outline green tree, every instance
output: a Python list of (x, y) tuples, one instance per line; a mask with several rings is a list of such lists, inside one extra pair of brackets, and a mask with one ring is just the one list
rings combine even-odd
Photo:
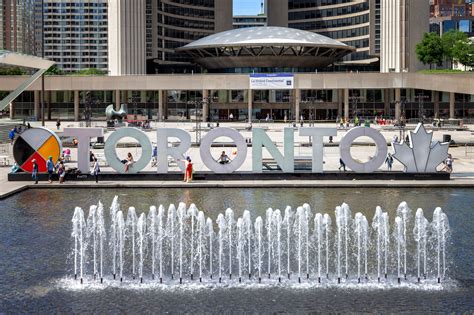
[(107, 73), (107, 71), (102, 70), (94, 68), (87, 68), (89, 69), (85, 69), (75, 72), (75, 74), (80, 75), (100, 75), (106, 75)]
[(468, 66), (474, 66), (474, 43), (468, 38), (467, 38), (463, 40), (459, 40), (454, 43), (452, 50), (453, 59), (465, 66), (465, 68)]
[(0, 67), (0, 75), (22, 75), (26, 74), (26, 72), (23, 68), (19, 67)]
[(63, 75), (66, 73), (56, 65), (52, 65), (45, 73), (45, 75)]
[(455, 44), (459, 41), (464, 41), (468, 40), (468, 38), (467, 34), (461, 31), (453, 29), (443, 34), (441, 38), (444, 52), (444, 58), (450, 62), (450, 66), (452, 69), (453, 65), (453, 60), (455, 59), (454, 54), (454, 50)]
[(429, 64), (431, 70), (432, 65), (437, 65), (442, 63), (444, 52), (441, 39), (437, 34), (433, 33), (425, 33), (422, 40), (416, 46), (416, 50), (417, 58), (424, 64)]

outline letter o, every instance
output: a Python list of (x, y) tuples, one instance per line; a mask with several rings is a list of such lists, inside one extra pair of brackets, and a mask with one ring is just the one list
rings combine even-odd
[[(347, 167), (358, 173), (370, 173), (375, 171), (384, 164), (388, 149), (385, 138), (377, 130), (367, 127), (355, 127), (348, 131), (346, 135), (341, 139), (339, 147), (340, 155)], [(370, 137), (376, 143), (376, 151), (373, 159), (364, 163), (360, 163), (353, 159), (350, 152), (351, 146), (355, 139), (362, 136)]]
[[(234, 129), (224, 127), (220, 127), (212, 130), (206, 134), (206, 136), (202, 139), (200, 149), (200, 155), (203, 162), (210, 170), (216, 173), (231, 173), (240, 168), (244, 162), (247, 156), (247, 145), (243, 136), (239, 132)], [(214, 140), (219, 137), (227, 137), (233, 140), (236, 145), (237, 149), (237, 155), (230, 163), (226, 164), (221, 164), (217, 163), (211, 153), (211, 146)]]
[(140, 144), (142, 149), (142, 153), (140, 159), (133, 164), (129, 169), (128, 173), (136, 173), (140, 171), (147, 166), (151, 158), (152, 152), (152, 146), (150, 141), (147, 135), (142, 131), (136, 128), (131, 128), (127, 127), (125, 128), (121, 128), (113, 132), (108, 138), (105, 144), (104, 149), (104, 153), (108, 164), (115, 170), (120, 173), (125, 173), (125, 168), (120, 159), (117, 155), (116, 150), (116, 145), (121, 138), (130, 137), (136, 139)]

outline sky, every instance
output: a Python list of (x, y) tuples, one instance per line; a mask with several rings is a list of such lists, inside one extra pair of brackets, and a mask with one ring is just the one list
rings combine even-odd
[(261, 7), (261, 0), (233, 0), (233, 15), (256, 15), (260, 13)]

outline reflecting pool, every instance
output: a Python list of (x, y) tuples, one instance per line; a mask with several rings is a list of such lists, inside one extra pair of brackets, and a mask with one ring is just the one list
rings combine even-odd
[[(0, 224), (0, 311), (7, 312), (29, 311), (96, 312), (138, 312), (148, 310), (155, 312), (297, 312), (364, 311), (368, 312), (399, 311), (420, 312), (424, 311), (457, 312), (474, 310), (474, 264), (472, 260), (474, 233), (472, 207), (474, 196), (472, 189), (219, 189), (199, 189), (88, 189), (29, 190), (0, 202), (2, 217)], [(189, 280), (189, 260), (183, 273), (184, 282), (181, 286), (178, 279), (179, 257), (176, 258), (176, 278), (172, 280), (167, 275), (162, 284), (151, 278), (149, 246), (145, 253), (147, 257), (143, 284), (132, 278), (129, 246), (125, 251), (127, 271), (122, 282), (112, 279), (110, 256), (106, 261), (104, 284), (93, 280), (90, 244), (84, 285), (74, 280), (74, 239), (72, 235), (72, 219), (75, 207), (80, 206), (84, 211), (86, 220), (91, 205), (103, 204), (109, 235), (110, 223), (109, 209), (116, 194), (125, 217), (130, 207), (135, 207), (138, 220), (143, 211), (148, 215), (150, 207), (162, 204), (168, 212), (169, 203), (195, 204), (197, 209), (213, 220), (215, 235), (219, 236), (219, 228), (216, 223), (219, 213), (224, 215), (227, 208), (233, 209), (234, 225), (247, 209), (252, 219), (252, 264), (257, 261), (264, 276), (260, 284), (253, 276), (239, 283), (237, 279), (239, 266), (236, 259), (233, 266), (226, 267), (222, 283), (218, 283), (218, 272), (211, 281), (206, 268), (205, 279), (201, 284), (198, 279), (198, 257), (195, 263), (195, 279)], [(262, 218), (262, 247), (267, 244), (266, 225), (269, 207), (281, 210), (282, 220), (286, 206), (292, 206), (294, 214), (293, 222), (297, 222), (297, 207), (306, 203), (311, 206), (311, 231), (308, 235), (313, 243), (315, 213), (327, 213), (332, 220), (330, 265), (330, 281), (324, 280), (319, 285), (316, 248), (312, 247), (308, 255), (310, 280), (306, 279), (305, 235), (302, 227), (301, 241), (293, 232), (290, 257), (301, 255), (290, 263), (291, 279), (277, 280), (278, 265), (276, 241), (272, 243), (272, 260), (268, 260), (265, 254), (269, 249), (262, 248), (262, 257), (258, 259), (258, 232), (257, 216)], [(433, 258), (428, 261), (430, 268), (428, 278), (417, 283), (416, 243), (409, 244), (408, 279), (397, 284), (396, 244), (393, 237), (397, 207), (404, 200), (411, 209), (411, 222), (415, 221), (415, 210), (422, 208), (428, 221), (432, 222), (433, 210), (440, 206), (449, 218), (450, 232), (447, 247), (447, 266), (446, 277), (439, 286), (436, 281)], [(335, 282), (337, 253), (335, 248), (337, 232), (335, 208), (346, 202), (352, 211), (351, 236), (355, 237), (356, 225), (355, 215), (358, 211), (368, 220), (371, 242), (368, 254), (370, 280), (357, 281), (357, 248), (349, 247), (349, 279), (343, 279), (340, 285)], [(391, 251), (388, 260), (388, 280), (377, 281), (377, 236), (372, 224), (376, 206), (380, 206), (389, 218)], [(240, 253), (245, 261), (246, 247), (239, 248), (235, 239), (233, 257)], [(189, 253), (191, 238), (185, 237), (183, 245), (185, 255)], [(229, 249), (223, 245), (222, 259), (225, 265)], [(183, 233), (189, 236), (191, 227), (189, 219)], [(271, 264), (271, 279), (266, 278), (267, 264)], [(228, 280), (228, 269), (233, 267), (234, 279)], [(176, 254), (179, 255), (179, 234), (176, 235)], [(298, 268), (302, 269), (302, 282), (298, 283)], [(215, 241), (214, 250), (219, 251), (219, 242)], [(408, 230), (411, 238), (414, 230), (412, 225)], [(340, 269), (344, 275), (344, 258)], [(434, 257), (429, 246), (427, 255)], [(198, 229), (193, 243), (198, 242)], [(282, 239), (286, 233), (282, 224)], [(295, 232), (300, 225), (292, 225)], [(279, 259), (286, 261), (285, 253)], [(110, 236), (105, 245), (109, 248)], [(213, 268), (218, 268), (218, 258)], [(289, 249), (282, 245), (281, 251)], [(282, 271), (286, 278), (285, 266)]]

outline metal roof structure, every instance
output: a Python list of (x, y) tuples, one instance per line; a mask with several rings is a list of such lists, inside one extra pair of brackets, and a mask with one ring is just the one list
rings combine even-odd
[(39, 69), (39, 70), (26, 80), (17, 88), (2, 100), (0, 102), (0, 110), (4, 110), (11, 102), (30, 86), (48, 70), (55, 62), (38, 57), (22, 54), (12, 52), (4, 50), (0, 50), (0, 64), (10, 65), (23, 67)]
[(296, 29), (281, 27), (253, 27), (247, 28), (235, 29), (214, 34), (200, 39), (177, 49), (177, 51), (184, 51), (194, 58), (195, 62), (209, 69), (241, 67), (324, 67), (340, 59), (356, 49), (336, 40), (311, 32)]

